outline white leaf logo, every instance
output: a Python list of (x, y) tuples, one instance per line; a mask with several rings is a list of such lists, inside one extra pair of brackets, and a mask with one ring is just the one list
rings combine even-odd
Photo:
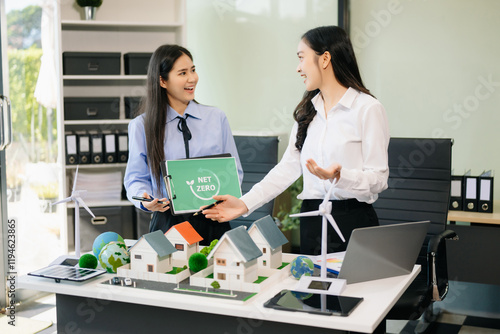
[(186, 181), (186, 182), (188, 186), (192, 186), (194, 184), (194, 180), (190, 180), (192, 181)]

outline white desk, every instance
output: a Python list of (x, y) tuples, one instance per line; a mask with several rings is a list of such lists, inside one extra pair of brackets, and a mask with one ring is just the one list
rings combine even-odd
[[(120, 311), (120, 317), (116, 320), (118, 325), (107, 326), (103, 332), (112, 333), (114, 328), (119, 332), (124, 332), (129, 328), (120, 328), (118, 324), (131, 317), (147, 329), (149, 320), (142, 317), (149, 315), (153, 309), (162, 312), (160, 317), (164, 317), (165, 329), (170, 329), (168, 316), (179, 317), (179, 311), (185, 311), (190, 326), (197, 322), (205, 333), (216, 333), (206, 326), (213, 325), (215, 329), (223, 319), (232, 320), (231, 330), (217, 330), (217, 332), (226, 333), (248, 332), (248, 329), (253, 329), (252, 333), (263, 333), (267, 323), (275, 326), (287, 326), (293, 328), (304, 326), (314, 327), (321, 333), (327, 329), (368, 333), (372, 333), (384, 319), (391, 308), (414, 279), (420, 271), (420, 266), (416, 265), (410, 274), (396, 277), (348, 285), (342, 295), (364, 297), (363, 302), (347, 317), (318, 315), (299, 312), (290, 312), (264, 308), (263, 304), (282, 289), (293, 289), (297, 281), (292, 278), (285, 279), (279, 286), (275, 286), (253, 297), (245, 303), (223, 299), (216, 299), (195, 295), (189, 295), (98, 284), (114, 276), (107, 274), (83, 283), (64, 281), (57, 283), (52, 279), (29, 276), (19, 277), (19, 288), (55, 293), (57, 298), (58, 332), (68, 333), (79, 329), (79, 333), (96, 332), (95, 328), (87, 329), (99, 322), (99, 317), (105, 317), (106, 323), (115, 321), (109, 319), (117, 316), (117, 305), (124, 305), (124, 311)], [(148, 309), (142, 314), (123, 314), (123, 312), (137, 312), (142, 309)], [(140, 306), (134, 310), (128, 308), (133, 306)], [(199, 316), (201, 320), (195, 320), (194, 316)], [(65, 323), (59, 323), (63, 317)]]

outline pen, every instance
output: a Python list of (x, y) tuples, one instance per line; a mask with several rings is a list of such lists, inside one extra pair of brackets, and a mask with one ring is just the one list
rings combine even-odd
[[(154, 199), (142, 197), (134, 196), (132, 196), (132, 199), (140, 201), (151, 202), (154, 200)], [(169, 204), (167, 203), (162, 201), (158, 201), (158, 204)]]
[(209, 209), (213, 207), (218, 204), (222, 203), (223, 201), (224, 200), (219, 200), (215, 202), (200, 210), (194, 213), (193, 216), (195, 216), (201, 213), (202, 213), (203, 210)]

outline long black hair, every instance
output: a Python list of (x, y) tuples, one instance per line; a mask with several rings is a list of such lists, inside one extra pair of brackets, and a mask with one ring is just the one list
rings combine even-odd
[(178, 45), (162, 45), (156, 49), (151, 58), (149, 63), (147, 77), (147, 94), (141, 105), (140, 113), (145, 113), (145, 119), (144, 123), (147, 147), (147, 157), (149, 166), (157, 184), (157, 188), (161, 190), (161, 175), (160, 164), (165, 158), (164, 151), (165, 131), (167, 115), (167, 107), (169, 103), (166, 89), (160, 86), (160, 77), (166, 81), (174, 65), (175, 61), (185, 54), (193, 61), (191, 53), (183, 47)]
[[(351, 42), (345, 30), (337, 26), (321, 26), (308, 31), (301, 37), (304, 41), (317, 55), (321, 55), (328, 51), (331, 56), (331, 62), (336, 80), (343, 86), (347, 88), (351, 87), (366, 94), (372, 95), (364, 85), (361, 78)], [(305, 92), (302, 99), (295, 109), (293, 116), (295, 120), (298, 124), (298, 128), (295, 145), (298, 150), (301, 151), (307, 134), (307, 129), (310, 123), (316, 114), (316, 111), (311, 101), (312, 98), (319, 93), (319, 89)]]

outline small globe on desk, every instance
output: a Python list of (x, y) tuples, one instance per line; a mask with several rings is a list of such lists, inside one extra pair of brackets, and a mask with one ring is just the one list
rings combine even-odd
[(115, 242), (112, 241), (103, 247), (99, 256), (99, 262), (103, 269), (104, 269), (109, 273), (116, 273), (118, 268), (126, 264), (130, 263), (130, 258), (125, 243), (119, 241)]
[(301, 255), (297, 257), (292, 261), (290, 270), (293, 277), (297, 279), (300, 279), (303, 275), (308, 276), (312, 276), (314, 271), (314, 266), (313, 262), (309, 257)]
[(102, 233), (100, 235), (95, 238), (93, 245), (93, 252), (97, 259), (103, 247), (109, 243), (109, 242), (116, 241), (124, 242), (124, 240), (118, 233), (110, 231)]

